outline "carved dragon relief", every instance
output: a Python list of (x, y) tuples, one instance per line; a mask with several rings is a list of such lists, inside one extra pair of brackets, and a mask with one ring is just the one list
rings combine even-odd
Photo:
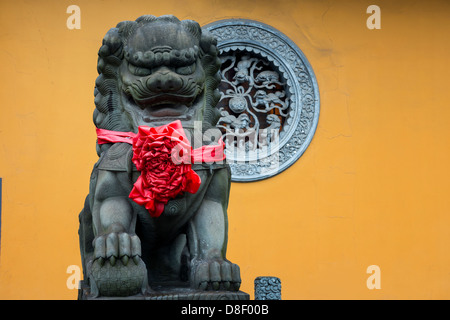
[(286, 169), (297, 161), (304, 152), (313, 138), (319, 117), (319, 92), (314, 73), (306, 58), (298, 47), (282, 33), (272, 27), (256, 21), (241, 19), (230, 19), (211, 23), (203, 28), (212, 33), (218, 40), (219, 56), (222, 62), (221, 72), (222, 80), (220, 85), (221, 97), (219, 104), (221, 115), (218, 127), (221, 129), (228, 147), (227, 152), (228, 161), (232, 172), (232, 181), (255, 181), (271, 177)]

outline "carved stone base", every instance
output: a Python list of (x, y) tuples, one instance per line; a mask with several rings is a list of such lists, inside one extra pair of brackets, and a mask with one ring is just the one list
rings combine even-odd
[(200, 291), (189, 288), (177, 287), (172, 288), (170, 287), (157, 287), (157, 290), (152, 289), (143, 294), (139, 294), (126, 297), (104, 297), (106, 296), (93, 297), (90, 292), (89, 286), (84, 281), (80, 281), (80, 286), (78, 299), (81, 300), (249, 300), (250, 298), (249, 294), (241, 291), (234, 292), (232, 291)]

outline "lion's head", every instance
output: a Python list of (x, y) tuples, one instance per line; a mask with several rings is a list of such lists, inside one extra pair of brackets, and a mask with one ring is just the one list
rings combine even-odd
[[(117, 131), (137, 131), (138, 125), (157, 126), (179, 119), (187, 130), (192, 129), (195, 121), (202, 121), (202, 127), (204, 131), (215, 125), (220, 115), (216, 107), (220, 95), (217, 88), (220, 81), (220, 62), (218, 58), (215, 38), (202, 30), (197, 22), (189, 20), (180, 21), (174, 16), (155, 17), (150, 15), (140, 16), (136, 21), (124, 21), (108, 31), (99, 50), (98, 69), (99, 75), (96, 80), (94, 122), (98, 128)], [(96, 146), (99, 155), (108, 145)]]

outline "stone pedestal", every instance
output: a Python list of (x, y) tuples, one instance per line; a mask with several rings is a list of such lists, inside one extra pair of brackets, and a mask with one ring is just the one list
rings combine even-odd
[(80, 286), (78, 299), (81, 300), (249, 300), (250, 298), (249, 294), (241, 291), (233, 292), (235, 291), (205, 291), (195, 290), (188, 287), (155, 287), (145, 293), (126, 297), (103, 297), (105, 296), (94, 297), (89, 290), (89, 286), (84, 281), (80, 281)]

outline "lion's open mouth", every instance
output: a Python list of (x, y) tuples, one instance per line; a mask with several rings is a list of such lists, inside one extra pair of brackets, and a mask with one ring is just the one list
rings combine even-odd
[(180, 103), (162, 103), (155, 105), (151, 105), (146, 108), (145, 109), (145, 113), (149, 113), (149, 115), (156, 117), (157, 117), (180, 116), (186, 113), (188, 109), (188, 106), (184, 104)]
[(165, 94), (153, 95), (144, 99), (137, 99), (124, 91), (123, 94), (129, 108), (130, 112), (134, 113), (138, 123), (138, 125), (142, 125), (165, 118), (174, 118), (181, 119), (187, 117), (191, 114), (192, 116), (193, 109), (197, 109), (198, 105), (202, 105), (202, 93), (194, 96), (187, 96), (172, 94)]
[(187, 106), (192, 104), (196, 97), (196, 94), (189, 95), (169, 94), (155, 94), (157, 95), (146, 96), (148, 97), (139, 98), (133, 95), (132, 97), (136, 105), (137, 105), (143, 109), (147, 109), (149, 108), (157, 110), (171, 105), (174, 106), (182, 104)]
[(141, 110), (144, 120), (149, 117), (176, 117), (181, 116), (187, 113), (189, 107), (196, 103), (197, 96), (187, 96), (167, 94), (161, 94), (143, 99), (136, 99), (131, 95), (127, 95), (128, 100), (129, 104)]

